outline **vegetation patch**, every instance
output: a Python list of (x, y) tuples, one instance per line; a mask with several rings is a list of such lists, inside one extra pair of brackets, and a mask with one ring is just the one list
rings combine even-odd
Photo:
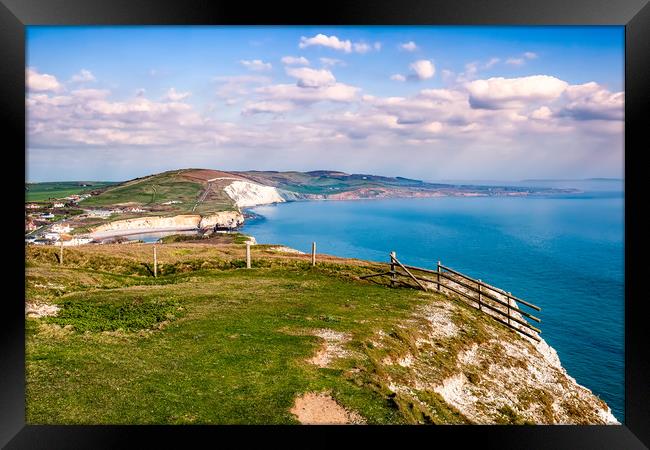
[(122, 330), (127, 331), (134, 331), (153, 328), (165, 321), (170, 321), (176, 319), (182, 314), (183, 310), (179, 302), (169, 301), (132, 299), (134, 300), (108, 303), (91, 302), (83, 300), (65, 300), (62, 304), (62, 308), (56, 317), (46, 317), (46, 321), (63, 327), (72, 326), (75, 331), (83, 332), (88, 331), (94, 332)]

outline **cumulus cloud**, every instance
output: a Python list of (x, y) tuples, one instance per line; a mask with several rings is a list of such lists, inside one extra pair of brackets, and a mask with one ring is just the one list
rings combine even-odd
[(80, 72), (72, 76), (71, 81), (80, 83), (85, 82), (89, 82), (96, 81), (96, 79), (94, 75), (93, 75), (91, 71), (85, 69), (81, 69)]
[(435, 73), (435, 66), (431, 61), (427, 60), (419, 60), (414, 62), (409, 66), (411, 70), (415, 73), (415, 75), (419, 80), (423, 80), (428, 79), (433, 77)]
[(551, 118), (552, 116), (552, 111), (547, 106), (543, 106), (537, 109), (536, 109), (531, 113), (531, 117), (534, 119), (541, 120), (547, 120)]
[(326, 67), (343, 66), (345, 65), (344, 61), (334, 58), (321, 57), (320, 59), (319, 59), (322, 65)]
[(569, 101), (558, 114), (561, 116), (567, 116), (579, 120), (622, 120), (624, 117), (624, 92), (619, 92), (613, 93), (592, 82), (581, 85), (570, 86), (566, 91), (565, 96)]
[(297, 79), (297, 86), (308, 88), (313, 88), (325, 86), (329, 86), (335, 83), (336, 80), (333, 74), (329, 70), (323, 69), (318, 70), (305, 67), (299, 68), (289, 68), (286, 70), (286, 74)]
[(253, 60), (240, 60), (240, 64), (250, 70), (255, 71), (267, 71), (272, 69), (271, 63), (267, 63), (258, 59)]
[(174, 101), (180, 101), (185, 99), (189, 97), (191, 94), (190, 92), (177, 92), (175, 88), (171, 87), (167, 92), (165, 96), (166, 101), (167, 100)]
[(312, 46), (320, 46), (329, 48), (347, 53), (355, 52), (361, 54), (366, 53), (372, 50), (379, 51), (381, 48), (381, 42), (375, 42), (371, 44), (364, 42), (357, 42), (353, 43), (349, 40), (343, 40), (334, 35), (330, 36), (320, 33), (310, 38), (304, 36), (300, 37), (299, 48), (303, 49)]
[(330, 48), (348, 53), (352, 52), (352, 44), (350, 40), (340, 40), (336, 35), (328, 36), (320, 33), (310, 38), (303, 36), (300, 39), (299, 48), (305, 48), (311, 46), (321, 46)]
[(31, 67), (26, 70), (26, 83), (28, 90), (36, 92), (59, 92), (63, 87), (54, 75), (40, 73)]
[(418, 48), (418, 47), (414, 41), (408, 41), (410, 42), (403, 43), (399, 45), (399, 48), (402, 50), (410, 52), (416, 51)]
[(356, 99), (359, 88), (337, 82), (332, 84), (309, 89), (301, 87), (295, 84), (279, 84), (259, 88), (255, 91), (268, 99), (290, 101), (301, 104), (308, 104), (323, 101), (344, 102), (350, 102)]
[(277, 114), (286, 112), (294, 109), (294, 104), (288, 101), (262, 101), (260, 102), (252, 102), (247, 104), (242, 111), (242, 115), (248, 115), (264, 113), (270, 113)]
[(550, 100), (558, 98), (567, 88), (568, 83), (555, 77), (544, 75), (536, 75), (527, 77), (513, 78), (496, 77), (485, 80), (477, 80), (467, 83), (466, 87), (470, 95), (469, 100), (471, 107), (481, 109), (499, 109), (517, 107), (527, 102), (543, 100)]
[(308, 59), (302, 56), (298, 57), (290, 56), (286, 56), (282, 58), (281, 57), (281, 62), (286, 65), (310, 65), (310, 63)]
[(402, 82), (406, 81), (406, 77), (404, 75), (400, 74), (394, 74), (390, 76), (390, 80)]
[(536, 53), (532, 52), (526, 52), (522, 55), (527, 59), (535, 59), (539, 56)]

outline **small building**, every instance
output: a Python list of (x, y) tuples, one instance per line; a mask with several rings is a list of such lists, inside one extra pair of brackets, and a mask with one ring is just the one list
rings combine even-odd
[(55, 217), (54, 214), (50, 213), (46, 213), (46, 214), (41, 215), (41, 218), (46, 219), (51, 219)]
[(49, 232), (45, 233), (44, 233), (43, 237), (48, 240), (53, 241), (59, 241), (60, 237), (61, 236), (57, 233)]
[(30, 203), (25, 206), (28, 209), (37, 209), (41, 208), (41, 205), (34, 203)]
[(60, 233), (68, 233), (74, 229), (67, 224), (56, 224), (51, 227), (51, 231), (53, 232)]
[(26, 232), (30, 232), (35, 230), (39, 227), (31, 220), (30, 220), (26, 222), (25, 226), (25, 230)]
[(84, 237), (74, 237), (70, 239), (62, 241), (63, 246), (74, 246), (87, 244), (92, 242), (93, 240), (92, 238)]
[(61, 202), (55, 202), (53, 205), (54, 208), (61, 208), (65, 207), (65, 204)]

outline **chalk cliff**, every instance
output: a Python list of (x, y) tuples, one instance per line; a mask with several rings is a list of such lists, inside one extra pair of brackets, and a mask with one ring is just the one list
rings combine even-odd
[(94, 228), (91, 232), (92, 237), (99, 237), (144, 232), (200, 229), (205, 230), (217, 228), (234, 228), (240, 225), (244, 222), (244, 217), (239, 211), (223, 211), (202, 217), (200, 214), (188, 214), (165, 217), (155, 216), (134, 218), (115, 221), (100, 225)]
[(275, 187), (262, 185), (245, 181), (235, 181), (224, 188), (224, 190), (234, 201), (238, 207), (249, 207), (259, 205), (284, 202), (285, 200)]

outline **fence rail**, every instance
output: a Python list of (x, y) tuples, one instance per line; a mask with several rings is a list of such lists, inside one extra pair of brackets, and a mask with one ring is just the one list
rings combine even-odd
[[(540, 307), (513, 295), (509, 292), (486, 283), (479, 279), (475, 279), (453, 269), (443, 265), (438, 261), (436, 270), (429, 269), (403, 264), (397, 259), (395, 252), (390, 252), (390, 270), (384, 272), (361, 276), (365, 279), (373, 277), (390, 276), (390, 283), (393, 288), (398, 283), (411, 287), (427, 291), (433, 286), (439, 291), (447, 291), (456, 294), (483, 312), (499, 322), (536, 341), (540, 341), (541, 329), (530, 324), (527, 319), (538, 323), (542, 322), (540, 318), (520, 308), (520, 304), (536, 311), (541, 311)], [(400, 280), (400, 278), (410, 280), (416, 284), (413, 284)]]

